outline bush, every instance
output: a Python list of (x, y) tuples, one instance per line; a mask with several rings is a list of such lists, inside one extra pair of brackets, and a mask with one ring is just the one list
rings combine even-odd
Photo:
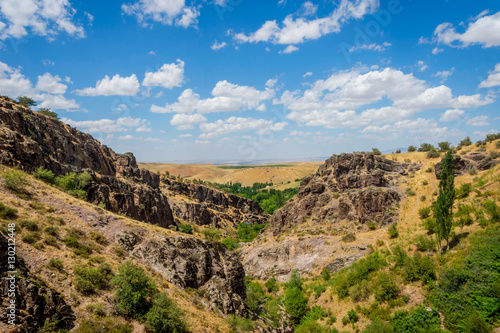
[(459, 146), (460, 147), (464, 146), (468, 146), (472, 145), (472, 141), (471, 141), (470, 137), (467, 136), (464, 140), (460, 141)]
[(265, 286), (268, 292), (275, 292), (279, 290), (279, 287), (275, 278), (273, 277), (272, 277), (265, 282)]
[(325, 333), (330, 332), (330, 331), (326, 329), (326, 328), (315, 321), (303, 321), (300, 325), (296, 326), (295, 330), (293, 331), (296, 333)]
[(300, 276), (298, 272), (294, 270), (290, 279), (285, 285), (286, 289), (284, 297), (284, 304), (286, 313), (290, 316), (291, 321), (295, 324), (298, 324), (307, 312), (307, 306), (308, 302), (307, 298), (303, 295), (302, 288), (302, 281)]
[(6, 206), (2, 203), (0, 201), (0, 218), (12, 219), (17, 217), (17, 209)]
[(491, 330), (488, 324), (484, 318), (476, 311), (469, 316), (466, 327), (467, 327), (467, 332), (474, 333), (489, 333)]
[(181, 333), (189, 331), (185, 318), (184, 312), (180, 309), (177, 306), (171, 299), (169, 299), (165, 293), (161, 293), (154, 299), (152, 307), (147, 313), (145, 317), (146, 327), (156, 333)]
[(232, 251), (236, 250), (239, 246), (238, 242), (233, 238), (229, 237), (222, 240), (222, 244), (224, 244), (227, 248), (228, 250)]
[(151, 298), (156, 292), (156, 287), (152, 279), (147, 275), (143, 269), (128, 261), (120, 266), (118, 274), (111, 280), (111, 284), (116, 285), (116, 296), (117, 304), (116, 304), (118, 312), (126, 316), (130, 316), (136, 319), (142, 318), (147, 312), (151, 306)]
[(192, 225), (188, 224), (182, 224), (182, 223), (177, 225), (179, 231), (186, 234), (193, 234), (193, 229)]
[(342, 237), (342, 241), (347, 242), (352, 242), (356, 240), (356, 237), (354, 233), (349, 233), (347, 234)]
[(213, 243), (217, 242), (220, 240), (221, 236), (221, 231), (213, 228), (202, 229), (201, 233), (204, 237), (204, 238)]
[(429, 237), (427, 237), (423, 235), (419, 235), (416, 240), (415, 243), (416, 246), (419, 251), (430, 251), (435, 249), (435, 244), (433, 240)]
[(251, 242), (257, 237), (261, 230), (265, 228), (266, 224), (258, 224), (240, 223), (238, 226), (237, 233), (239, 241), (244, 242)]
[(417, 252), (413, 256), (413, 258), (407, 258), (404, 264), (404, 267), (402, 273), (404, 279), (408, 282), (419, 280), (423, 281), (426, 284), (436, 279), (435, 266), (431, 258), (427, 256), (423, 256)]
[(430, 173), (434, 172), (433, 171), (433, 168), (432, 167), (428, 167), (425, 171), (425, 172)]
[(27, 229), (29, 231), (38, 231), (38, 226), (37, 222), (28, 220), (21, 220), (19, 224), (21, 228)]
[(472, 185), (469, 183), (467, 183), (462, 185), (457, 189), (456, 190), (455, 194), (456, 198), (461, 199), (468, 197), (469, 195), (472, 191)]
[(413, 190), (409, 188), (408, 188), (405, 193), (407, 194), (405, 195), (412, 196), (416, 196), (416, 192)]
[(369, 230), (376, 230), (377, 226), (378, 225), (374, 222), (368, 222), (367, 225)]
[(348, 296), (350, 288), (355, 285), (361, 283), (361, 281), (368, 279), (369, 275), (377, 271), (382, 267), (386, 265), (385, 259), (381, 256), (379, 252), (376, 252), (371, 254), (367, 257), (359, 260), (350, 267), (349, 268), (344, 276), (336, 280), (336, 291), (340, 298)]
[(321, 276), (324, 281), (326, 281), (330, 280), (331, 274), (330, 275), (330, 270), (328, 268), (324, 267), (323, 268), (321, 272)]
[(68, 247), (72, 248), (74, 253), (79, 256), (86, 257), (88, 257), (93, 252), (91, 248), (85, 245), (80, 243), (77, 238), (73, 237), (69, 237), (64, 240), (64, 242)]
[(377, 319), (373, 321), (363, 330), (363, 333), (393, 333), (394, 331), (391, 325), (391, 324), (385, 322), (378, 319)]
[(388, 234), (391, 239), (393, 238), (397, 238), (399, 236), (399, 232), (397, 228), (397, 223), (393, 223), (388, 229)]
[(431, 234), (435, 233), (436, 227), (436, 219), (431, 217), (427, 217), (424, 222), (424, 226), (428, 233)]
[(44, 232), (48, 234), (53, 236), (57, 236), (58, 234), (58, 227), (56, 226), (48, 226), (44, 228)]
[(357, 302), (365, 300), (370, 296), (371, 292), (368, 282), (366, 280), (362, 280), (359, 284), (353, 285), (353, 286), (349, 288), (349, 295), (352, 301)]
[(435, 149), (433, 145), (428, 143), (423, 143), (419, 146), (421, 147), (417, 150), (420, 152), (428, 152), (432, 150), (432, 149), (436, 150)]
[(49, 117), (59, 120), (59, 117), (57, 113), (48, 108), (40, 108), (38, 111), (38, 113), (42, 114)]
[(93, 240), (97, 243), (104, 246), (108, 244), (109, 243), (108, 240), (104, 234), (96, 231), (92, 231), (90, 235)]
[(55, 258), (51, 258), (47, 266), (51, 269), (56, 269), (54, 270), (62, 271), (64, 266), (63, 262), (61, 259)]
[(392, 324), (395, 332), (397, 333), (402, 332), (413, 333), (417, 333), (440, 332), (441, 319), (438, 312), (434, 310), (428, 311), (424, 306), (420, 306), (414, 310), (410, 312), (400, 310), (396, 311), (392, 319)]
[(247, 283), (247, 296), (246, 303), (249, 310), (254, 313), (258, 313), (261, 305), (265, 302), (265, 296), (261, 286), (258, 282), (251, 282), (251, 281)]
[(55, 181), (57, 186), (58, 186), (77, 198), (84, 199), (86, 194), (85, 190), (90, 184), (92, 180), (92, 176), (88, 173), (80, 173), (79, 174), (73, 173), (66, 173), (65, 175), (57, 177)]
[(435, 150), (437, 149), (433, 148), (427, 152), (427, 158), (437, 158), (441, 156), (441, 153)]
[(409, 146), (407, 150), (409, 152), (414, 152), (418, 149), (414, 146)]
[(226, 320), (230, 327), (232, 333), (233, 332), (237, 333), (244, 332), (254, 332), (254, 324), (252, 320), (245, 318), (240, 317), (235, 315), (230, 315)]
[(419, 210), (418, 213), (421, 219), (425, 219), (429, 217), (432, 211), (432, 208), (430, 207), (426, 207)]
[(96, 268), (80, 265), (74, 267), (74, 271), (76, 283), (75, 284), (76, 289), (85, 294), (90, 294), (98, 290), (103, 290), (109, 288), (109, 283), (113, 275), (111, 268), (108, 263), (103, 263)]
[(28, 184), (28, 180), (26, 179), (26, 175), (21, 171), (13, 169), (2, 172), (2, 176), (4, 179), (4, 183), (7, 189), (17, 193), (26, 193), (26, 187)]
[(51, 184), (55, 183), (56, 176), (55, 175), (51, 170), (46, 169), (40, 166), (34, 174), (35, 178), (39, 179), (43, 181)]
[(449, 142), (439, 142), (438, 145), (440, 152), (446, 152), (451, 149), (451, 143)]
[(399, 296), (400, 290), (396, 283), (394, 281), (389, 275), (385, 273), (381, 273), (378, 278), (374, 290), (374, 294), (376, 299), (381, 302), (386, 301), (397, 298)]
[(117, 317), (97, 317), (95, 318), (88, 318), (84, 319), (80, 325), (75, 331), (75, 333), (106, 333), (110, 332), (117, 333), (133, 333), (133, 326), (122, 319)]
[(24, 96), (19, 96), (17, 97), (18, 103), (22, 105), (28, 107), (35, 106), (38, 104), (33, 99), (27, 96), (23, 95)]
[(48, 236), (43, 239), (44, 244), (55, 247), (55, 248), (59, 248), (59, 246), (58, 242), (56, 238), (52, 236)]
[(372, 154), (375, 155), (381, 155), (381, 151), (380, 150), (376, 148), (372, 148)]
[(490, 222), (500, 222), (500, 209), (494, 201), (490, 200), (486, 201), (481, 203), (481, 204), (484, 208), (486, 212), (490, 217)]

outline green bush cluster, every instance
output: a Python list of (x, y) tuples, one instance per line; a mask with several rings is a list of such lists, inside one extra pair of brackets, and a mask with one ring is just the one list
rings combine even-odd
[(238, 225), (237, 232), (237, 236), (239, 241), (244, 242), (251, 242), (257, 237), (261, 230), (265, 228), (267, 224), (262, 224), (254, 223), (256, 224), (245, 223), (241, 223)]
[(0, 218), (11, 219), (13, 219), (17, 217), (17, 209), (9, 207), (0, 202)]
[(69, 247), (73, 249), (73, 251), (76, 255), (84, 257), (88, 257), (93, 251), (90, 247), (84, 244), (80, 243), (78, 239), (73, 236), (71, 236), (64, 239), (64, 243)]
[(26, 188), (29, 182), (28, 181), (25, 174), (21, 170), (12, 169), (5, 171), (1, 174), (4, 180), (4, 184), (6, 188), (16, 193), (26, 193)]
[(183, 233), (188, 234), (193, 234), (193, 226), (190, 224), (185, 224), (181, 223), (177, 225), (178, 230)]
[(102, 263), (96, 268), (85, 265), (78, 265), (74, 267), (75, 281), (75, 285), (76, 289), (85, 294), (90, 294), (100, 290), (108, 289), (110, 285), (110, 280), (114, 275), (110, 265), (106, 263)]

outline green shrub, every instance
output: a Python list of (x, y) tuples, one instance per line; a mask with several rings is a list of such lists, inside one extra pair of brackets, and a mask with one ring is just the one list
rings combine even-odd
[(469, 316), (466, 327), (467, 328), (467, 332), (474, 333), (487, 333), (491, 332), (491, 329), (486, 320), (476, 311)]
[(236, 333), (247, 332), (254, 332), (254, 324), (252, 320), (245, 318), (240, 317), (235, 315), (230, 315), (226, 320), (230, 327), (231, 331), (232, 332)]
[(55, 258), (51, 258), (49, 261), (48, 266), (50, 269), (54, 269), (60, 271), (62, 271), (64, 267), (63, 261), (61, 259)]
[(468, 197), (472, 190), (472, 185), (469, 183), (467, 183), (462, 185), (457, 189), (456, 190), (455, 194), (456, 198), (461, 199)]
[(330, 270), (328, 268), (324, 267), (323, 268), (321, 272), (321, 276), (324, 281), (326, 281), (330, 280), (331, 274), (330, 275)]
[(441, 156), (441, 153), (439, 152), (434, 148), (433, 148), (427, 152), (427, 158), (437, 158)]
[(409, 188), (408, 188), (405, 193), (406, 193), (407, 196), (416, 196), (416, 192), (413, 190)]
[(359, 319), (359, 317), (357, 313), (354, 309), (352, 309), (348, 311), (348, 317), (351, 323), (354, 323), (358, 321)]
[(111, 268), (108, 263), (103, 263), (96, 268), (80, 265), (74, 267), (75, 281), (75, 285), (76, 289), (85, 294), (90, 294), (98, 290), (103, 290), (109, 288), (110, 284), (109, 283), (113, 275)]
[(332, 331), (326, 329), (326, 328), (315, 321), (305, 321), (296, 327), (294, 331), (296, 333), (325, 333), (330, 332)]
[(421, 251), (431, 251), (435, 249), (435, 242), (429, 237), (427, 237), (423, 235), (419, 235), (416, 239), (415, 244), (416, 245), (418, 250)]
[(434, 171), (432, 167), (428, 167), (425, 171), (425, 172), (430, 173)]
[(201, 231), (201, 233), (204, 237), (204, 238), (213, 243), (217, 242), (220, 240), (221, 236), (221, 231), (214, 228), (206, 228)]
[(81, 325), (73, 332), (78, 333), (106, 333), (110, 332), (117, 333), (133, 333), (133, 325), (126, 322), (122, 319), (118, 317), (96, 317), (94, 318), (89, 318), (83, 319)]
[(409, 152), (414, 152), (418, 149), (414, 146), (409, 146), (407, 150)]
[(56, 226), (48, 226), (44, 228), (44, 232), (52, 236), (57, 236), (58, 234), (58, 227)]
[(387, 323), (381, 320), (377, 319), (373, 321), (363, 330), (363, 333), (393, 333), (394, 331), (390, 323)]
[(420, 148), (417, 150), (420, 152), (428, 152), (434, 149), (435, 150), (434, 146), (432, 144), (426, 143), (422, 143), (421, 145), (420, 143)]
[(0, 218), (9, 219), (13, 219), (17, 217), (17, 209), (6, 206), (2, 203), (0, 201)]
[(4, 179), (4, 183), (7, 189), (17, 193), (26, 193), (26, 187), (29, 183), (27, 179), (25, 174), (21, 171), (20, 170), (10, 169), (12, 170), (3, 171), (2, 176)]
[(59, 246), (58, 242), (56, 238), (52, 236), (48, 236), (43, 239), (44, 244), (55, 247), (55, 248), (59, 248)]
[(91, 238), (97, 243), (104, 246), (108, 244), (109, 243), (108, 240), (104, 234), (96, 231), (92, 231), (90, 234)]
[(326, 286), (320, 284), (318, 285), (314, 285), (310, 288), (314, 291), (314, 295), (316, 299), (320, 297), (322, 293), (324, 293), (326, 290)]
[(48, 108), (40, 108), (37, 112), (46, 116), (59, 120), (59, 117), (57, 113)]
[(151, 308), (145, 316), (146, 327), (156, 333), (169, 333), (173, 332), (178, 333), (189, 332), (188, 326), (185, 320), (185, 315), (183, 311), (177, 307), (177, 305), (170, 299), (169, 299), (165, 293), (160, 293), (154, 300)]
[(416, 252), (411, 259), (409, 256), (405, 261), (402, 273), (404, 279), (409, 282), (419, 280), (423, 281), (424, 283), (428, 283), (436, 279), (435, 267), (434, 263), (430, 257), (426, 256), (422, 256), (420, 253)]
[(347, 242), (352, 242), (356, 240), (356, 237), (354, 233), (348, 233), (342, 237), (342, 241)]
[(136, 319), (142, 318), (148, 311), (151, 306), (151, 298), (156, 292), (156, 287), (153, 281), (142, 268), (136, 266), (129, 261), (128, 261), (120, 266), (118, 274), (110, 282), (116, 287), (116, 304), (118, 312), (126, 316), (130, 316)]
[(424, 306), (420, 306), (410, 312), (400, 310), (396, 311), (392, 319), (392, 325), (395, 333), (416, 333), (441, 332), (440, 328), (441, 322), (440, 317), (438, 312), (434, 310), (428, 311)]
[(388, 234), (391, 239), (393, 238), (397, 238), (399, 236), (399, 232), (397, 228), (397, 223), (393, 223), (388, 229)]
[(352, 301), (357, 302), (365, 300), (370, 296), (371, 292), (370, 287), (369, 289), (369, 284), (366, 280), (362, 280), (359, 284), (356, 284), (349, 288), (349, 295)]
[(490, 217), (490, 222), (500, 222), (500, 209), (494, 201), (490, 200), (486, 201), (481, 203), (481, 204), (484, 208), (486, 212)]
[(289, 281), (285, 285), (286, 289), (284, 297), (284, 304), (286, 313), (289, 315), (291, 320), (294, 324), (298, 324), (307, 312), (307, 308), (308, 300), (304, 295), (302, 291), (302, 280), (298, 272), (294, 270)]
[(56, 185), (69, 193), (77, 198), (84, 199), (86, 194), (85, 190), (90, 184), (92, 180), (91, 174), (84, 172), (86, 173), (78, 173), (80, 174), (72, 173), (66, 173), (65, 175), (57, 177), (55, 181)]
[(179, 231), (186, 234), (193, 234), (193, 229), (192, 225), (188, 224), (182, 224), (182, 223), (177, 225)]
[(254, 313), (258, 313), (261, 305), (265, 302), (265, 297), (264, 292), (260, 283), (256, 282), (249, 281), (246, 285), (247, 287), (247, 296), (246, 303), (249, 310)]
[(51, 184), (55, 183), (56, 176), (55, 175), (51, 170), (46, 169), (42, 167), (39, 167), (35, 172), (34, 174), (35, 178), (39, 179), (43, 181)]
[(106, 312), (104, 309), (103, 305), (99, 303), (91, 303), (86, 306), (86, 309), (89, 313), (94, 314), (97, 316), (102, 317), (106, 316)]
[(237, 233), (239, 241), (244, 242), (251, 242), (257, 237), (261, 230), (265, 228), (267, 226), (264, 224), (258, 224), (240, 223), (238, 226)]
[(69, 247), (73, 249), (73, 251), (76, 255), (84, 257), (88, 257), (93, 252), (91, 248), (79, 242), (77, 238), (73, 237), (66, 237), (68, 238), (64, 239), (64, 243)]
[(29, 233), (25, 235), (21, 238), (23, 242), (24, 242), (28, 244), (33, 244), (37, 242), (40, 238), (39, 234), (36, 232), (29, 232)]
[(418, 211), (418, 213), (421, 219), (425, 219), (429, 217), (432, 211), (432, 208), (430, 207), (424, 207)]
[(234, 238), (228, 237), (230, 238), (225, 238), (222, 240), (222, 244), (224, 244), (227, 248), (228, 250), (232, 251), (236, 250), (239, 246), (238, 242)]
[(378, 225), (374, 222), (368, 222), (367, 225), (370, 231), (371, 230), (376, 230), (377, 226)]
[(395, 282), (392, 277), (385, 273), (381, 273), (378, 278), (374, 290), (374, 294), (376, 299), (381, 302), (386, 301), (397, 298), (399, 296), (400, 290)]
[(361, 281), (368, 279), (369, 275), (375, 272), (386, 265), (385, 259), (381, 256), (379, 252), (375, 252), (364, 258), (359, 260), (347, 269), (345, 274), (336, 280), (335, 287), (338, 295), (341, 298), (348, 296), (350, 288), (355, 285), (361, 283)]
[(279, 287), (275, 278), (273, 277), (266, 281), (265, 286), (268, 292), (275, 292), (279, 290)]

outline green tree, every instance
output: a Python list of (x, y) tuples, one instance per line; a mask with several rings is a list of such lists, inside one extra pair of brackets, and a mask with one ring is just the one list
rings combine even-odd
[(116, 295), (118, 312), (124, 315), (139, 319), (143, 317), (148, 311), (151, 306), (151, 298), (156, 292), (156, 287), (153, 280), (149, 277), (143, 269), (127, 261), (119, 267), (119, 274), (114, 277), (111, 281), (112, 284), (116, 286)]
[(372, 154), (375, 155), (381, 155), (381, 151), (377, 148), (372, 148)]
[(414, 152), (418, 149), (414, 146), (412, 145), (408, 147), (407, 151), (410, 152)]
[(471, 141), (470, 137), (467, 136), (464, 140), (460, 141), (459, 145), (460, 147), (463, 146), (467, 146), (472, 145), (472, 141)]
[(434, 148), (434, 146), (432, 144), (428, 143), (423, 143), (419, 146), (421, 147), (417, 150), (420, 152), (427, 152)]
[(154, 332), (157, 333), (179, 333), (188, 332), (189, 330), (184, 318), (184, 312), (180, 309), (177, 306), (171, 299), (169, 299), (165, 293), (160, 293), (155, 299), (151, 308), (145, 317), (146, 321), (146, 326)]
[(443, 152), (447, 151), (451, 149), (451, 143), (449, 142), (440, 142), (439, 141), (438, 146), (441, 152)]
[(434, 207), (435, 211), (434, 215), (436, 219), (436, 232), (438, 239), (439, 248), (441, 248), (441, 242), (443, 239), (447, 242), (446, 250), (449, 250), (449, 237), (451, 232), (453, 216), (452, 210), (455, 197), (454, 178), (454, 169), (452, 152), (450, 149), (441, 163), (442, 169), (439, 186), (439, 194), (436, 203)]
[(42, 114), (46, 116), (54, 118), (58, 120), (59, 120), (59, 117), (57, 113), (53, 111), (49, 108), (39, 108), (38, 113)]
[(29, 97), (25, 96), (20, 96), (17, 98), (19, 103), (20, 104), (27, 107), (35, 106), (38, 104), (34, 100)]
[(307, 306), (308, 302), (307, 298), (303, 295), (303, 283), (300, 275), (297, 270), (294, 270), (289, 281), (285, 285), (286, 289), (284, 303), (286, 312), (290, 317), (294, 325), (298, 325), (307, 312)]

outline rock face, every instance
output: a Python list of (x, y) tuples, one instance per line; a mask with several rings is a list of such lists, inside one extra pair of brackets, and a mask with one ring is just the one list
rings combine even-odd
[(405, 171), (400, 163), (386, 159), (380, 156), (360, 154), (342, 154), (333, 156), (322, 165), (315, 174), (305, 177), (301, 182), (298, 195), (287, 203), (284, 207), (274, 213), (271, 219), (271, 223), (275, 235), (288, 228), (299, 224), (305, 220), (311, 219), (315, 221), (330, 222), (346, 219), (363, 223), (371, 221), (384, 225), (393, 222), (396, 216), (391, 209), (401, 198), (399, 192), (392, 188), (397, 182), (398, 176), (404, 175)]
[(167, 198), (159, 191), (160, 177), (146, 170), (140, 170), (133, 155), (129, 153), (121, 155), (102, 145), (90, 135), (81, 132), (55, 119), (32, 111), (5, 97), (0, 97), (0, 163), (21, 168), (27, 171), (33, 171), (40, 167), (46, 168), (59, 175), (69, 172), (79, 172), (86, 171), (92, 173), (93, 181), (87, 190), (87, 200), (94, 203), (102, 203), (111, 211), (125, 214), (130, 217), (146, 222), (158, 224), (165, 227), (174, 224), (173, 216)]
[[(66, 304), (62, 296), (56, 291), (46, 286), (44, 282), (32, 276), (29, 270), (20, 258), (16, 256), (16, 267), (18, 271), (15, 282), (15, 298), (16, 309), (15, 324), (16, 324), (14, 332), (25, 332), (27, 333), (36, 332), (48, 321), (59, 322), (54, 329), (61, 329), (70, 330), (74, 325), (75, 316), (70, 306)], [(8, 246), (7, 239), (0, 233), (0, 295), (2, 304), (0, 310), (0, 331), (6, 332), (14, 326), (8, 324), (8, 317), (7, 317), (9, 301), (9, 282), (6, 278), (11, 276), (8, 273)]]
[[(487, 170), (492, 168), (496, 166), (499, 162), (497, 157), (491, 155), (487, 156), (481, 153), (472, 153), (467, 155), (461, 156), (457, 155), (453, 155), (453, 162), (454, 166), (455, 176), (459, 176), (464, 174), (474, 169), (481, 171)], [(437, 179), (441, 179), (440, 178), (442, 167), (441, 168), (442, 161), (437, 163), (435, 167), (435, 174)]]
[(246, 314), (245, 299), (246, 301), (245, 272), (242, 265), (235, 254), (225, 250), (223, 246), (217, 246), (205, 241), (194, 238), (184, 237), (165, 237), (147, 240), (136, 246), (131, 255), (161, 274), (166, 280), (182, 288), (196, 288), (207, 292), (212, 309), (218, 308), (225, 314), (236, 314), (242, 316)]
[(176, 200), (174, 199), (170, 201), (175, 216), (198, 225), (211, 225), (216, 227), (225, 226), (237, 227), (237, 223), (247, 222), (252, 223), (267, 223), (269, 217), (260, 207), (255, 201), (238, 196), (198, 184), (186, 183), (169, 179), (162, 179), (162, 192), (169, 194), (169, 197), (180, 196), (185, 200)]

